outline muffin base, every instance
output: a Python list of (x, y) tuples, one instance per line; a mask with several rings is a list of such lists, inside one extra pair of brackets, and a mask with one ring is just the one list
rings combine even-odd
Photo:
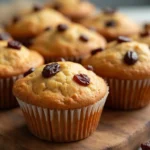
[(110, 89), (110, 93), (108, 97), (107, 104), (106, 102), (106, 107), (114, 109), (127, 110), (129, 110), (141, 108), (149, 104), (150, 102), (150, 79), (140, 80), (126, 80), (112, 79), (114, 78), (110, 79), (107, 78), (106, 80)]
[(66, 142), (77, 141), (85, 138), (95, 131), (98, 125), (106, 99), (108, 94), (105, 97), (96, 103), (87, 107), (81, 108), (82, 109), (66, 110), (52, 110), (47, 108), (43, 108), (31, 105), (24, 102), (18, 99), (19, 104), (21, 107), (29, 128), (30, 130), (33, 134), (41, 139), (57, 142)]
[(16, 99), (13, 95), (12, 91), (13, 85), (16, 81), (17, 80), (23, 77), (23, 75), (17, 75), (19, 76), (14, 76), (10, 78), (0, 78), (0, 109), (4, 109), (13, 108), (17, 106), (18, 106), (17, 100)]

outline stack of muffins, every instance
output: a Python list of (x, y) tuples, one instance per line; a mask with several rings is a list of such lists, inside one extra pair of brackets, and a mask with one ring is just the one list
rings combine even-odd
[(150, 52), (149, 48), (150, 44), (150, 30), (148, 24), (143, 29), (128, 17), (118, 12), (118, 10), (109, 8), (103, 9), (100, 13), (96, 13), (96, 9), (90, 2), (78, 0), (53, 0), (52, 2), (44, 5), (35, 5), (31, 10), (19, 15), (15, 16), (5, 29), (9, 34), (3, 31), (5, 30), (0, 30), (0, 84), (0, 108), (11, 108), (16, 106), (18, 102), (22, 110), (28, 126), (30, 130), (33, 134), (41, 139), (58, 142), (67, 142), (80, 140), (89, 136), (97, 127), (106, 101), (106, 107), (116, 110), (131, 110), (141, 108), (148, 105), (150, 101)]

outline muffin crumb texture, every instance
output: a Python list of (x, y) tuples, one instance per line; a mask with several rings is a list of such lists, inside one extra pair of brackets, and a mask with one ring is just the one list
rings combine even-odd
[(57, 28), (53, 28), (50, 30), (45, 32), (34, 39), (30, 48), (37, 51), (46, 58), (69, 57), (76, 56), (80, 57), (81, 55), (82, 57), (90, 54), (91, 50), (101, 47), (103, 48), (106, 46), (106, 42), (104, 38), (96, 33), (88, 30), (80, 25), (76, 24), (72, 24), (68, 25), (68, 26), (64, 24), (61, 24), (56, 27)]
[[(79, 64), (74, 63), (70, 62), (57, 62), (60, 66), (60, 71), (56, 74), (48, 78), (43, 78), (42, 73), (44, 66), (42, 66), (37, 69), (32, 73), (26, 77), (17, 81), (14, 87), (14, 93), (17, 98), (27, 103), (46, 108), (55, 109), (74, 109), (88, 106), (98, 101), (104, 97), (107, 93), (108, 91), (107, 86), (104, 80), (94, 74), (93, 72), (86, 69), (82, 66)], [(89, 85), (85, 86), (79, 84), (73, 80), (74, 76), (78, 74), (85, 74), (90, 80), (90, 81)]]
[(16, 41), (8, 41), (10, 42), (5, 41), (1, 41), (0, 44), (0, 76), (1, 78), (5, 78), (15, 76), (21, 74), (22, 74), (27, 71), (32, 67), (36, 67), (43, 64), (43, 60), (44, 61), (41, 55), (34, 51), (30, 51), (25, 47), (18, 42)]
[(120, 43), (117, 41), (113, 41), (107, 45), (107, 47), (104, 51), (94, 54), (96, 55), (91, 56), (85, 60), (83, 61), (83, 65), (92, 65), (94, 69), (97, 74), (104, 77), (108, 77), (122, 79), (141, 79), (150, 78), (150, 50), (148, 46), (149, 45), (139, 43), (134, 41), (127, 42), (127, 41)]

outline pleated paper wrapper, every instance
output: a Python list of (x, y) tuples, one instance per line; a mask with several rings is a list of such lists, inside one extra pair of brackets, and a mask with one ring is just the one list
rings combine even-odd
[(13, 86), (16, 81), (17, 80), (23, 77), (23, 75), (17, 75), (19, 76), (14, 76), (10, 78), (0, 78), (0, 109), (4, 109), (13, 108), (17, 106), (18, 104), (16, 99), (13, 95), (12, 90)]
[(106, 107), (115, 109), (128, 110), (136, 109), (141, 108), (149, 104), (150, 100), (150, 79), (138, 80), (124, 80), (107, 78), (104, 80), (106, 80), (110, 89), (110, 93), (108, 97), (108, 99), (106, 103)]
[(92, 105), (80, 109), (66, 110), (52, 110), (47, 108), (43, 108), (28, 104), (18, 99), (17, 99), (25, 117), (28, 126), (30, 130), (33, 134), (41, 139), (58, 142), (66, 142), (77, 141), (85, 138), (95, 131), (98, 125), (105, 102), (108, 94), (105, 97), (96, 103)]

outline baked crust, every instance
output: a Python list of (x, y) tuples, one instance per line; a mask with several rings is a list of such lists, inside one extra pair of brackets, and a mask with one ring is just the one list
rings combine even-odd
[[(41, 107), (45, 108), (56, 109), (76, 109), (88, 106), (102, 99), (108, 92), (108, 88), (104, 80), (101, 78), (97, 76), (91, 71), (87, 70), (82, 66), (79, 64), (71, 62), (58, 62), (60, 65), (60, 72), (49, 78), (43, 78), (42, 75), (42, 71), (44, 66), (42, 66), (37, 69), (32, 73), (24, 78), (17, 81), (14, 86), (13, 91), (15, 96), (21, 100), (27, 103)], [(85, 74), (91, 79), (89, 86), (82, 86), (77, 83), (73, 80), (73, 76), (80, 73)]]
[(0, 78), (5, 78), (9, 77), (14, 76), (25, 73), (27, 71), (32, 67), (37, 67), (43, 64), (44, 62), (43, 57), (41, 55), (34, 51), (30, 51), (26, 48), (23, 45), (20, 50), (17, 50), (10, 48), (7, 47), (7, 42), (5, 41), (1, 41), (0, 44)]
[[(129, 18), (126, 16), (118, 12), (116, 12), (112, 14), (107, 14), (102, 12), (94, 16), (88, 18), (82, 21), (81, 23), (87, 27), (93, 27), (101, 34), (105, 37), (110, 40), (114, 39), (119, 36), (127, 36), (138, 33), (140, 31), (140, 27), (134, 22)], [(108, 21), (115, 21), (116, 25), (112, 27), (106, 27), (105, 24)]]
[(150, 47), (150, 36), (149, 35), (144, 37), (145, 36), (141, 37), (143, 36), (140, 36), (140, 34), (136, 34), (136, 35), (131, 36), (132, 39), (136, 41), (141, 43), (148, 44)]
[[(70, 24), (68, 27), (68, 29), (66, 31), (62, 32), (57, 31), (57, 27), (52, 29), (49, 31), (47, 31), (39, 36), (33, 40), (31, 48), (37, 51), (46, 58), (63, 57), (78, 56), (82, 56), (89, 55), (91, 50), (101, 47), (105, 47), (106, 43), (106, 40), (101, 36), (94, 32), (90, 31), (84, 27), (81, 26), (76, 24)], [(88, 37), (90, 39), (86, 42), (82, 41), (79, 39), (80, 35), (84, 35)]]
[(22, 15), (19, 21), (15, 23), (10, 24), (7, 29), (7, 30), (13, 37), (18, 38), (33, 37), (39, 34), (44, 31), (45, 28), (50, 26), (51, 27), (58, 25), (56, 24), (64, 23), (68, 24), (71, 22), (60, 13), (54, 10), (49, 8), (46, 8), (40, 11), (28, 13), (26, 15)]
[(76, 19), (80, 19), (90, 16), (95, 10), (95, 9), (94, 5), (93, 5), (87, 1), (75, 0), (55, 0), (50, 4), (48, 5), (51, 7), (52, 7), (56, 5), (60, 6), (61, 7), (57, 10), (59, 11), (63, 14), (69, 17), (69, 18)]
[[(83, 61), (83, 65), (87, 65), (88, 64), (93, 66), (94, 67), (94, 71), (99, 75), (105, 77), (121, 79), (128, 79), (132, 80), (137, 79), (143, 79), (150, 78), (150, 51), (148, 45), (139, 43), (134, 41), (132, 42), (123, 42), (125, 43), (118, 44), (117, 41), (115, 41), (108, 44), (107, 49), (102, 52), (96, 54)], [(128, 65), (125, 63), (124, 62), (124, 57), (127, 52), (127, 51), (131, 50), (135, 51), (138, 55), (138, 61), (133, 65)]]

